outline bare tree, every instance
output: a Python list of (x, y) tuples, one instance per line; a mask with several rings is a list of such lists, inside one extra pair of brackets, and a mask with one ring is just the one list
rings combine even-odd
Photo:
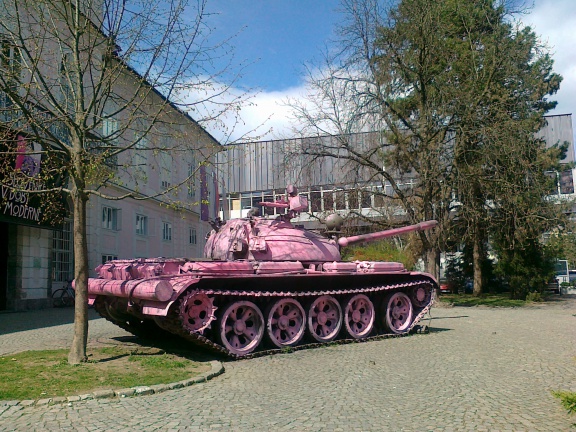
[[(185, 207), (191, 204), (179, 198), (178, 189), (190, 184), (198, 167), (204, 166), (219, 147), (217, 142), (201, 128), (207, 124), (218, 125), (223, 116), (236, 113), (245, 99), (245, 94), (232, 95), (224, 105), (219, 102), (223, 94), (228, 94), (235, 78), (229, 62), (221, 63), (232, 54), (229, 39), (215, 44), (205, 0), (189, 2), (181, 0), (128, 2), (111, 0), (5, 0), (0, 23), (2, 49), (0, 87), (3, 99), (2, 114), (3, 157), (13, 157), (21, 152), (27, 158), (43, 157), (41, 174), (20, 168), (10, 174), (22, 179), (9, 186), (16, 192), (34, 173), (37, 186), (26, 190), (31, 193), (62, 193), (69, 197), (73, 205), (76, 300), (74, 338), (69, 357), (70, 364), (86, 361), (87, 323), (87, 285), (88, 273), (86, 223), (86, 206), (90, 197), (95, 195), (113, 200), (128, 198), (140, 200), (155, 197), (173, 205)], [(149, 166), (168, 176), (160, 191), (148, 184)], [(171, 162), (177, 158), (190, 161), (191, 171), (173, 177)], [(17, 144), (16, 136), (23, 137), (29, 146)]]
[[(376, 0), (343, 0), (342, 5), (345, 20), (339, 30), (340, 39), (336, 48), (325, 55), (321, 65), (309, 71), (310, 98), (304, 102), (290, 101), (297, 123), (306, 126), (299, 131), (304, 135), (333, 135), (327, 146), (324, 140), (303, 148), (302, 152), (317, 158), (334, 158), (348, 161), (366, 182), (381, 183), (381, 192), (387, 200), (393, 200), (403, 211), (408, 222), (415, 223), (428, 219), (438, 219), (443, 227), (448, 222), (450, 209), (451, 183), (445, 180), (451, 176), (450, 154), (453, 146), (451, 117), (443, 114), (442, 107), (444, 94), (439, 84), (445, 71), (446, 60), (438, 33), (438, 20), (442, 10), (433, 4), (426, 8), (411, 9), (402, 5), (397, 9), (386, 9)], [(441, 228), (433, 231), (419, 232), (419, 239), (427, 270), (438, 277)], [(355, 133), (377, 131), (378, 139), (358, 144), (354, 139)], [(410, 19), (418, 22), (419, 29), (402, 24)]]

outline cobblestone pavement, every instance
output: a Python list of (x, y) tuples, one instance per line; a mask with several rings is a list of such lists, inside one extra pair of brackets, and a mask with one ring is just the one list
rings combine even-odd
[[(135, 398), (90, 400), (76, 403), (41, 407), (0, 407), (0, 430), (203, 430), (383, 431), (451, 431), (569, 431), (576, 418), (570, 418), (550, 392), (557, 389), (576, 391), (576, 299), (572, 298), (555, 304), (517, 309), (459, 308), (433, 308), (432, 333), (359, 344), (340, 345), (227, 363), (225, 374), (209, 382), (163, 393)], [(20, 333), (22, 342), (43, 348), (47, 340), (28, 333), (44, 333), (44, 329), (6, 334), (2, 329), (8, 317), (22, 314), (2, 314), (0, 318), (0, 350), (13, 350)], [(96, 318), (90, 322), (90, 337), (124, 333)], [(68, 326), (50, 328), (60, 333), (71, 332)]]
[[(48, 309), (17, 313), (0, 313), (0, 355), (33, 349), (37, 350), (62, 348), (69, 347), (72, 340), (72, 325), (74, 318), (74, 308), (61, 308), (59, 309)], [(89, 309), (89, 336), (91, 345), (113, 342), (113, 338), (127, 337), (131, 335), (125, 331), (107, 322), (98, 315), (93, 309)]]

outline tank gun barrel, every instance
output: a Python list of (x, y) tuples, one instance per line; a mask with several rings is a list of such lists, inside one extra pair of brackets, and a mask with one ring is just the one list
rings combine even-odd
[(366, 241), (371, 241), (403, 234), (410, 232), (427, 230), (435, 227), (439, 223), (435, 220), (431, 220), (423, 222), (417, 224), (393, 229), (366, 234), (348, 237), (342, 237), (338, 239), (338, 244), (343, 247), (356, 243)]

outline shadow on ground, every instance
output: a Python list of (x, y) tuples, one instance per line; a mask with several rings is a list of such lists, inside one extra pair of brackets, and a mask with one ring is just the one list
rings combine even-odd
[[(226, 360), (228, 357), (220, 353), (214, 352), (198, 346), (191, 345), (191, 343), (175, 336), (167, 335), (161, 339), (145, 338), (134, 336), (120, 336), (109, 339), (113, 345), (132, 346), (137, 347), (156, 348), (170, 354), (174, 354), (188, 359), (189, 360), (199, 362), (205, 362), (213, 360)], [(102, 345), (102, 340), (98, 342)]]
[[(2, 335), (24, 331), (74, 323), (74, 308), (70, 307), (68, 308), (53, 308), (20, 312), (4, 312), (0, 314), (0, 335)], [(88, 316), (89, 320), (99, 319), (101, 317), (92, 309), (88, 309)]]
[(434, 327), (430, 326), (429, 328), (429, 332), (432, 333), (437, 333), (449, 331), (450, 331), (454, 330), (450, 328), (444, 328)]

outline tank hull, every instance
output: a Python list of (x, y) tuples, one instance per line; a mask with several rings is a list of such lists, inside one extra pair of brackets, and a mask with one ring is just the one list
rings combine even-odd
[[(223, 353), (233, 358), (243, 358), (269, 351), (348, 340), (362, 341), (388, 334), (393, 335), (406, 334), (414, 330), (431, 306), (437, 283), (429, 274), (406, 271), (400, 263), (358, 262), (331, 262), (305, 266), (301, 262), (160, 260), (113, 261), (97, 269), (100, 277), (89, 280), (89, 300), (104, 318), (139, 336), (170, 333), (183, 338), (193, 344)], [(166, 285), (172, 288), (170, 299), (166, 298)], [(159, 286), (163, 301), (156, 299)]]

